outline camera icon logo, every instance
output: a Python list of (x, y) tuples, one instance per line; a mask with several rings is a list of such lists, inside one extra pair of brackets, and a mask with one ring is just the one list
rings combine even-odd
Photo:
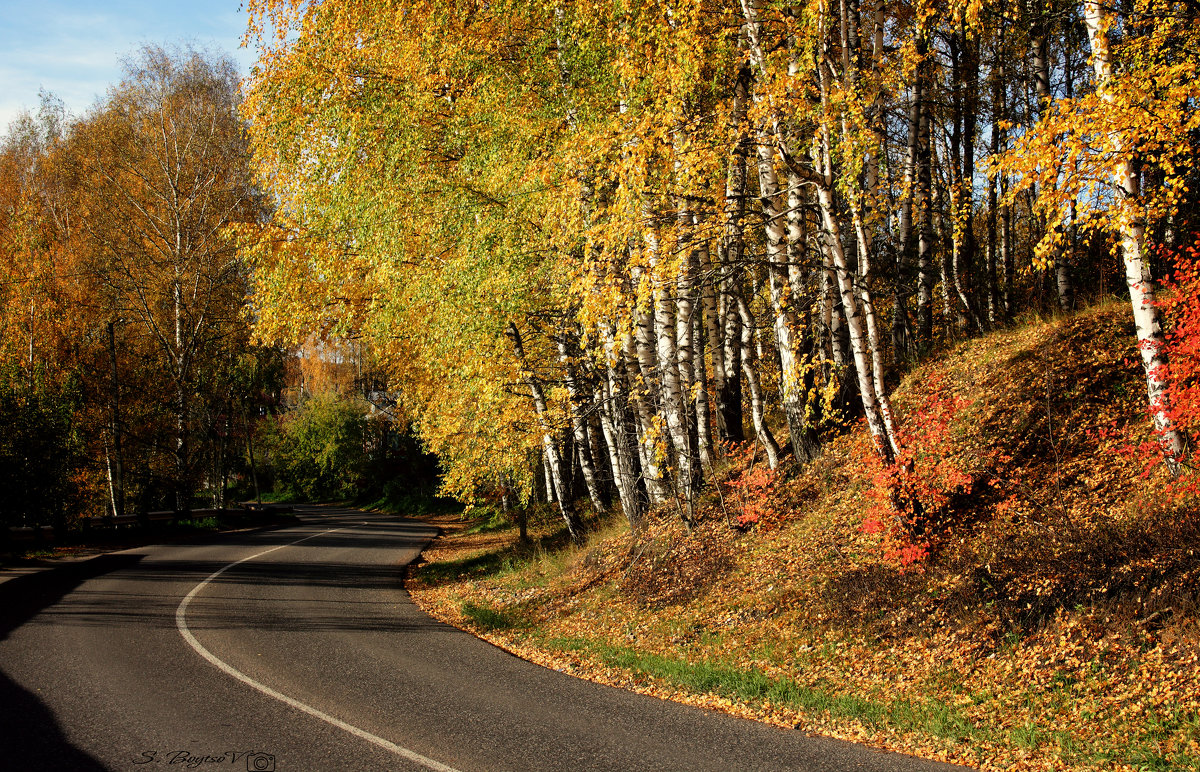
[(251, 753), (246, 756), (246, 768), (248, 772), (274, 772), (276, 768), (274, 755), (263, 753)]

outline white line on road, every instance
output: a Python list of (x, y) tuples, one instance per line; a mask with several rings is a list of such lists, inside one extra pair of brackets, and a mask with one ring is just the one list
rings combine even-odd
[(210, 575), (192, 589), (183, 599), (176, 611), (176, 625), (185, 641), (201, 656), (226, 674), (266, 695), (351, 734), (436, 772), (459, 772), (453, 768), (340, 720), (315, 708), (277, 691), (253, 679), (218, 658), (203, 646), (189, 630), (186, 619), (186, 611), (192, 600), (201, 590), (216, 578), (231, 568), (284, 548), (296, 545), (307, 540), (345, 529), (337, 528), (310, 535), (293, 542), (271, 548), (229, 564)]

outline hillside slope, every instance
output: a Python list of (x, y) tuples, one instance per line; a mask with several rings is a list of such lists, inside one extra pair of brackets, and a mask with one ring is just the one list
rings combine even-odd
[(1200, 526), (1192, 477), (1174, 482), (1137, 447), (1150, 438), (1128, 311), (1111, 304), (1064, 319), (1025, 325), (967, 342), (909, 374), (893, 395), (914, 471), (896, 479), (910, 517), (896, 518), (863, 430), (840, 437), (809, 468), (770, 474), (748, 451), (723, 471), (721, 489), (709, 495), (701, 525), (689, 534), (669, 511), (636, 535), (614, 523), (596, 530), (586, 548), (567, 547), (546, 518), (535, 546), (518, 545), (514, 529), (451, 528), (410, 579), (412, 594), (425, 609), (534, 660), (598, 680), (817, 732), (990, 769), (1200, 769), (1200, 629), (1198, 625)]

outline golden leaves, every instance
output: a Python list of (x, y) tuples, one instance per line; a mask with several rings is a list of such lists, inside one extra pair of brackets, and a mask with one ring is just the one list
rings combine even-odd
[[(1120, 230), (1128, 222), (1165, 220), (1174, 213), (1181, 199), (1185, 170), (1190, 167), (1191, 135), (1200, 125), (1196, 110), (1180, 109), (1200, 97), (1200, 85), (1196, 78), (1200, 61), (1195, 54), (1200, 38), (1194, 29), (1180, 29), (1179, 17), (1171, 13), (1158, 14), (1156, 0), (1141, 0), (1124, 22), (1137, 27), (1138, 34), (1125, 36), (1115, 51), (1115, 70), (1084, 97), (1058, 100), (1031, 131), (1026, 132), (1008, 152), (993, 161), (992, 168), (1016, 175), (1016, 185), (1009, 190), (1009, 200), (1035, 185), (1038, 190), (1038, 208), (1052, 224), (1063, 222), (1069, 206), (1076, 207), (1076, 225), (1097, 231)], [(1163, 183), (1129, 194), (1118, 180), (1134, 161), (1159, 169)]]

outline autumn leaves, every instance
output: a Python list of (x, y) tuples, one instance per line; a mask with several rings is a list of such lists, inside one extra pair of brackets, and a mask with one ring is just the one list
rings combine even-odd
[[(26, 474), (51, 476), (61, 495), (53, 502), (12, 513), (37, 523), (53, 512), (64, 525), (69, 515), (123, 515), (167, 508), (187, 511), (202, 486), (220, 506), (236, 447), (251, 431), (249, 406), (258, 391), (261, 352), (248, 345), (250, 320), (244, 316), (248, 275), (228, 227), (265, 218), (265, 201), (252, 184), (247, 146), (237, 114), (238, 76), (231, 62), (190, 51), (147, 47), (127, 64), (124, 81), (82, 118), (69, 119), (60, 105), (48, 100), (38, 118), (16, 123), (3, 147), (5, 216), (0, 222), (0, 255), (6, 281), (0, 297), (0, 364), (5, 391), (21, 392), (27, 406), (51, 395), (62, 401), (47, 413), (70, 414), (73, 430), (52, 447), (30, 441), (12, 451), (15, 458), (49, 458)], [(25, 418), (50, 430), (57, 424), (32, 411)]]
[[(1177, 19), (1159, 24), (1153, 2), (1098, 25), (1091, 5), (855, 2), (614, 4), (429, 2), (394, 4), (341, 0), (316, 4), (263, 2), (252, 6), (253, 29), (291, 29), (291, 38), (262, 34), (263, 67), (247, 85), (245, 108), (260, 176), (279, 198), (284, 247), (260, 250), (255, 279), (264, 304), (260, 334), (269, 339), (324, 330), (367, 337), (391, 371), (430, 448), (444, 458), (449, 488), (464, 496), (509, 489), (558, 501), (569, 525), (577, 496), (602, 510), (613, 496), (633, 525), (649, 507), (674, 500), (690, 524), (698, 491), (720, 463), (722, 442), (748, 439), (774, 468), (783, 454), (775, 434), (786, 432), (792, 455), (802, 463), (819, 453), (822, 439), (862, 415), (885, 466), (906, 455), (888, 396), (895, 372), (942, 340), (985, 331), (1046, 300), (1064, 309), (1105, 285), (1105, 236), (1119, 231), (1126, 266), (1136, 263), (1124, 202), (1155, 218), (1191, 216), (1178, 153), (1123, 160), (1149, 128), (1116, 117), (1106, 122), (1108, 175), (1155, 175), (1173, 192), (1169, 203), (1150, 207), (1125, 180), (1122, 197), (1084, 201), (1077, 186), (1053, 184), (1081, 167), (1087, 132), (1075, 94), (1114, 114), (1137, 101), (1138, 65), (1162, 67), (1154, 99), (1192, 101), (1184, 72), (1195, 64), (1176, 48), (1190, 33)], [(1105, 37), (1078, 32), (1116, 26), (1123, 32), (1110, 66), (1100, 53)], [(1175, 145), (1195, 143), (1181, 122)], [(1135, 314), (1153, 313), (1153, 306), (1134, 297)]]

